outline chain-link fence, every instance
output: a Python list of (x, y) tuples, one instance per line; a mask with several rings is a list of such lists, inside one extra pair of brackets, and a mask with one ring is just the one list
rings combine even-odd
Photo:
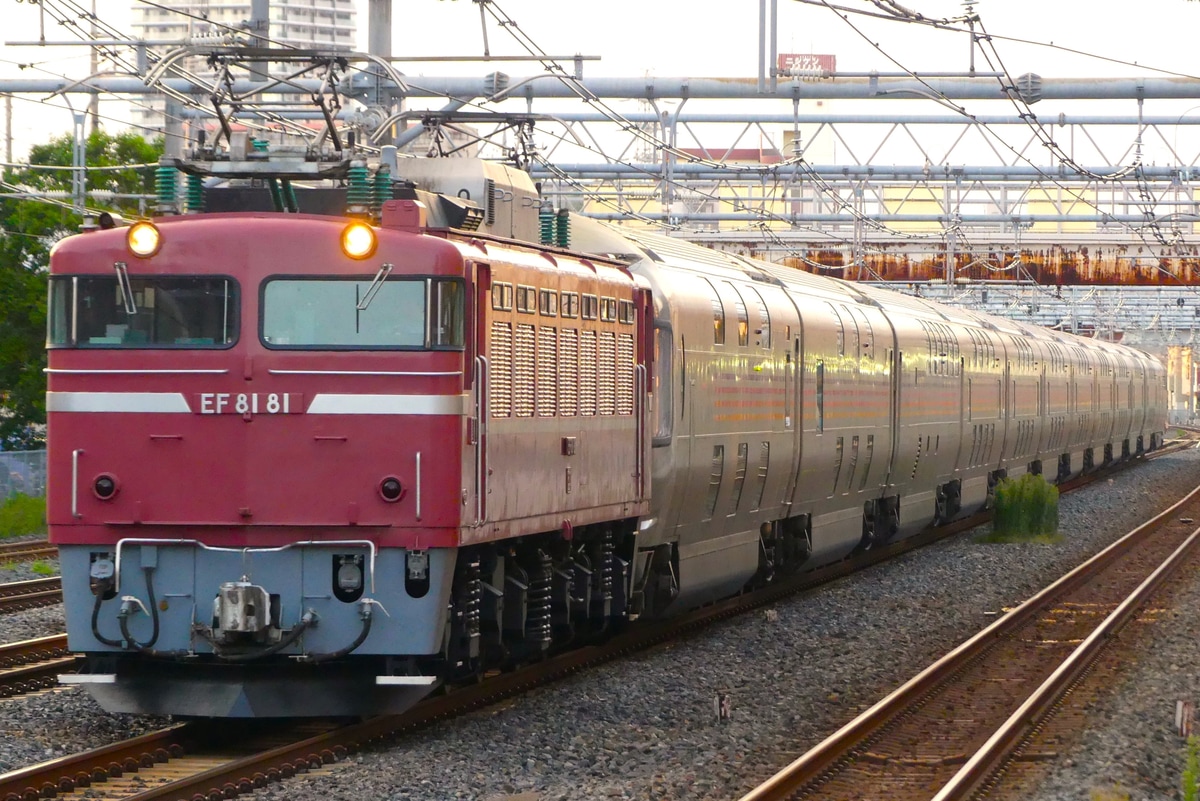
[(0, 502), (16, 494), (24, 494), (32, 496), (43, 496), (46, 490), (46, 450), (39, 451), (20, 451), (10, 452), (0, 451)]

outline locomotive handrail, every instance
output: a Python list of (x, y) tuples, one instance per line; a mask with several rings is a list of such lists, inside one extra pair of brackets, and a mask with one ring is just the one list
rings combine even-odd
[(416, 469), (416, 481), (415, 510), (415, 520), (420, 521), (422, 517), (421, 508), (422, 493), (421, 472), (421, 452), (417, 451), (415, 455)]
[(72, 453), (72, 479), (71, 502), (71, 509), (72, 517), (79, 518), (82, 516), (78, 510), (78, 485), (79, 463), (79, 456), (84, 453), (83, 449), (75, 449)]
[(134, 538), (123, 538), (117, 541), (114, 567), (115, 579), (114, 592), (120, 593), (121, 584), (122, 548), (126, 545), (181, 545), (190, 544), (207, 551), (237, 553), (260, 553), (281, 552), (296, 547), (339, 547), (355, 545), (364, 546), (369, 550), (370, 591), (374, 593), (375, 564), (377, 552), (376, 544), (369, 540), (311, 540), (294, 542), (283, 546), (267, 547), (235, 547), (212, 546), (194, 539)]
[(645, 461), (646, 405), (647, 373), (645, 365), (635, 365), (636, 431), (636, 441), (635, 474), (639, 500), (645, 499)]
[(475, 360), (476, 378), (475, 382), (476, 394), (476, 525), (485, 523), (486, 506), (485, 502), (487, 477), (487, 468), (490, 446), (487, 436), (490, 394), (490, 370), (488, 359), (480, 354)]
[(331, 370), (290, 370), (268, 369), (268, 373), (272, 375), (328, 375), (351, 376), (376, 376), (399, 377), (448, 377), (463, 376), (463, 371), (422, 372), (418, 371), (353, 371)]
[(229, 369), (82, 369), (44, 368), (43, 372), (49, 374), (111, 375), (131, 375), (198, 374), (227, 374)]

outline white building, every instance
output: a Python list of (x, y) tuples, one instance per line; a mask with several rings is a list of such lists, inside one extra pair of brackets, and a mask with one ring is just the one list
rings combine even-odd
[[(156, 43), (171, 42), (200, 44), (205, 42), (220, 43), (237, 34), (244, 41), (251, 32), (252, 3), (246, 0), (161, 0), (153, 5), (133, 3), (133, 24), (136, 37), (155, 44), (150, 48), (157, 53), (167, 53), (171, 46)], [(269, 28), (265, 33), (273, 47), (325, 48), (349, 51), (355, 49), (357, 33), (354, 0), (276, 0), (269, 5)], [(162, 128), (164, 103), (161, 96), (149, 95), (135, 101), (134, 122), (152, 128)], [(212, 77), (201, 59), (185, 65), (188, 70), (205, 77)]]

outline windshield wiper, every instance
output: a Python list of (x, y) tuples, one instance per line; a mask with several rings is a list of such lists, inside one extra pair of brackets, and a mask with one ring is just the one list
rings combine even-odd
[(127, 270), (127, 266), (125, 262), (115, 262), (114, 266), (124, 305), (126, 314), (132, 316), (136, 314), (137, 310), (131, 285)]
[(362, 311), (366, 310), (374, 298), (393, 269), (393, 264), (389, 263), (385, 263), (379, 269), (367, 291), (356, 306), (356, 311)]

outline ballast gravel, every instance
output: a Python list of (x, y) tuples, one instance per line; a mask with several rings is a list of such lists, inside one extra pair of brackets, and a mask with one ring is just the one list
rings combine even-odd
[[(406, 800), (559, 801), (583, 799), (730, 799), (739, 797), (978, 629), (1200, 483), (1200, 451), (1191, 450), (1154, 461), (1060, 499), (1061, 543), (996, 545), (977, 542), (979, 531), (961, 535), (777, 605), (772, 610), (727, 621), (689, 639), (596, 669), (517, 699), (354, 754), (341, 764), (242, 796), (264, 801)], [(1124, 685), (1112, 711), (1044, 787), (1042, 801), (1092, 798), (1094, 788), (1128, 787), (1134, 798), (1173, 798), (1182, 764), (1180, 740), (1172, 735), (1175, 698), (1196, 698), (1200, 680), (1191, 666), (1200, 650), (1200, 629), (1183, 613), (1163, 618), (1157, 637), (1168, 640), (1135, 666), (1150, 677)], [(81, 748), (101, 745), (168, 721), (162, 719), (104, 714), (83, 692), (72, 690), (0, 701), (0, 770), (8, 770)], [(54, 608), (0, 616), (0, 641), (10, 641), (49, 623)], [(1200, 575), (1177, 596), (1193, 610), (1200, 601)], [(713, 703), (720, 692), (730, 698), (730, 719), (718, 720)], [(15, 580), (0, 569), (0, 581)]]

